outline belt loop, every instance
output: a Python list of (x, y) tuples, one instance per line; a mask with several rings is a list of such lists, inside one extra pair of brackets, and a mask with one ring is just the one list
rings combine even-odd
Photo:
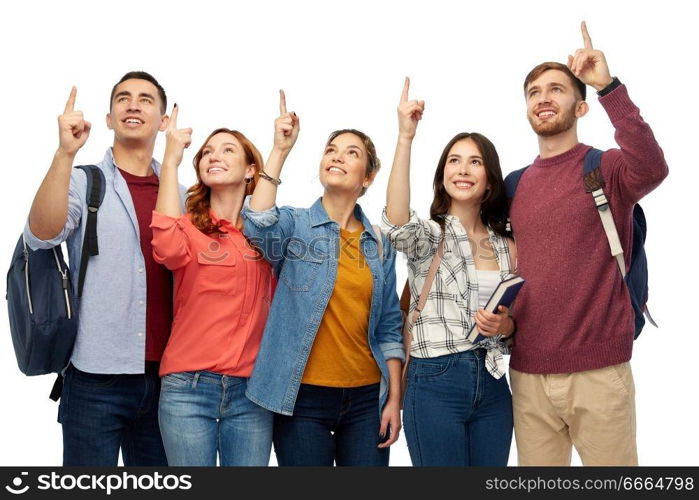
[(200, 374), (200, 373), (198, 370), (194, 375), (192, 386), (193, 389), (197, 389), (196, 388)]

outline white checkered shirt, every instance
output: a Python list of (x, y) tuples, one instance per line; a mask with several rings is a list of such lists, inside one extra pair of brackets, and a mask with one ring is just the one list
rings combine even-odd
[[(486, 367), (493, 377), (500, 378), (505, 374), (503, 355), (511, 352), (499, 335), (489, 338), (474, 345), (466, 339), (475, 321), (475, 315), (479, 307), (479, 292), (476, 268), (468, 235), (457, 217), (446, 215), (445, 220), (445, 233), (444, 256), (430, 289), (424, 309), (412, 329), (413, 338), (410, 355), (419, 358), (431, 358), (481, 348), (487, 349)], [(419, 296), (442, 235), (442, 230), (437, 222), (418, 218), (412, 209), (408, 223), (402, 226), (391, 225), (384, 208), (382, 219), (382, 227), (395, 248), (407, 255), (411, 298), (409, 316), (416, 308)], [(489, 237), (500, 271), (500, 276), (503, 280), (512, 274), (509, 247), (506, 239), (496, 234), (488, 227)], [(483, 248), (483, 242), (479, 242), (474, 248)]]

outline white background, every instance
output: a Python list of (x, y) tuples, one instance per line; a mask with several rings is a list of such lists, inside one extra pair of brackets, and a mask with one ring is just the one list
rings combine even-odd
[[(505, 173), (531, 162), (537, 153), (537, 141), (527, 122), (521, 85), (528, 69), (545, 60), (564, 61), (582, 42), (578, 22), (586, 19), (595, 47), (604, 50), (613, 75), (620, 76), (663, 148), (671, 171), (669, 178), (643, 202), (649, 223), (650, 304), (661, 329), (648, 326), (635, 346), (632, 363), (637, 391), (639, 460), (642, 465), (698, 465), (696, 358), (699, 347), (696, 308), (695, 203), (699, 196), (696, 151), (698, 126), (697, 26), (684, 1), (478, 2), (410, 1), (286, 2), (153, 2), (124, 0), (109, 3), (75, 0), (69, 2), (14, 2), (4, 5), (0, 22), (1, 182), (2, 241), (0, 263), (7, 265), (34, 195), (57, 147), (56, 118), (62, 111), (72, 85), (78, 85), (77, 106), (93, 124), (91, 137), (76, 159), (78, 163), (98, 162), (113, 139), (104, 122), (112, 85), (127, 71), (144, 69), (157, 77), (167, 91), (169, 102), (181, 105), (179, 125), (194, 127), (194, 145), (198, 147), (212, 129), (222, 126), (241, 129), (267, 155), (278, 110), (278, 89), (285, 88), (289, 107), (301, 117), (301, 134), (284, 170), (279, 203), (308, 207), (322, 191), (316, 173), (326, 135), (334, 129), (348, 127), (361, 128), (375, 140), (384, 168), (361, 203), (370, 217), (378, 223), (397, 134), (395, 111), (405, 74), (412, 77), (411, 97), (426, 99), (426, 111), (414, 145), (412, 180), (413, 207), (425, 217), (431, 200), (431, 178), (443, 145), (458, 131), (478, 131), (488, 136), (497, 146)], [(26, 377), (16, 368), (4, 305), (0, 311), (0, 465), (60, 465), (62, 453), (60, 425), (56, 423), (57, 405), (47, 398), (54, 377)], [(581, 141), (603, 149), (614, 147), (613, 128), (590, 88), (591, 111), (578, 125)], [(410, 465), (403, 437), (392, 449), (391, 465)], [(189, 186), (194, 179), (189, 149), (181, 168), (181, 181)], [(406, 274), (404, 260), (398, 260), (399, 284)], [(163, 138), (156, 147), (155, 158), (162, 156)], [(509, 464), (516, 464), (515, 444)]]

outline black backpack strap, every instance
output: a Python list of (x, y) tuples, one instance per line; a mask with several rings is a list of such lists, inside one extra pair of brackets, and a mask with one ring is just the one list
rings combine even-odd
[(75, 167), (84, 171), (87, 178), (87, 185), (86, 198), (88, 210), (85, 233), (82, 248), (78, 281), (78, 298), (82, 297), (82, 292), (87, 268), (87, 264), (90, 256), (94, 256), (99, 254), (97, 231), (97, 217), (98, 211), (104, 197), (106, 184), (104, 175), (98, 167), (93, 165), (86, 165)]
[(49, 396), (50, 399), (56, 402), (60, 399), (64, 383), (64, 376), (62, 373), (58, 373), (55, 381)]
[(508, 174), (504, 181), (505, 192), (508, 203), (508, 213), (506, 225), (506, 231), (513, 234), (509, 212), (509, 207), (511, 207), (512, 201), (514, 198), (518, 184), (522, 176), (529, 166), (525, 166)]

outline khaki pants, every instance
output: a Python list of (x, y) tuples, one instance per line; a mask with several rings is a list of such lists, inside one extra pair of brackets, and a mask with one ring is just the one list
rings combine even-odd
[(515, 434), (518, 453), (518, 463), (522, 466), (563, 466), (570, 465), (573, 444), (585, 465), (629, 466), (638, 464), (636, 445), (635, 390), (630, 364), (626, 362), (620, 364), (582, 372), (563, 374), (529, 374), (510, 369)]

